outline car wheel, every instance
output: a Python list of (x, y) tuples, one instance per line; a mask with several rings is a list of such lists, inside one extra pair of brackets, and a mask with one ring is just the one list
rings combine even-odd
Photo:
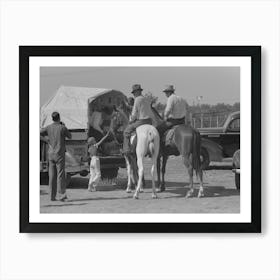
[(235, 185), (237, 190), (240, 190), (240, 174), (235, 174)]
[(49, 178), (48, 176), (48, 172), (40, 172), (40, 185), (48, 185)]
[[(234, 153), (233, 158), (233, 168), (236, 169), (240, 169), (240, 150), (238, 150)], [(235, 185), (237, 190), (240, 190), (240, 173), (235, 173)]]
[(202, 147), (201, 150), (200, 158), (201, 162), (201, 165), (203, 170), (208, 169), (210, 163), (209, 154), (206, 148)]

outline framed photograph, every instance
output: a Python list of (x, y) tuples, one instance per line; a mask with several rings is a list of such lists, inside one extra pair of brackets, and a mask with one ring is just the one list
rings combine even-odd
[(160, 232), (164, 233), (203, 232), (261, 232), (261, 46), (19, 46), (20, 150), (20, 232), (78, 232), (131, 233)]

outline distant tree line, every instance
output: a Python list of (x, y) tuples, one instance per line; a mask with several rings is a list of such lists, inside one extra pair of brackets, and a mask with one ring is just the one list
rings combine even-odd
[[(223, 103), (218, 103), (214, 105), (207, 104), (203, 104), (199, 105), (198, 104), (194, 105), (188, 105), (189, 112), (195, 115), (203, 113), (204, 114), (214, 114), (229, 113), (237, 111), (241, 110), (240, 109), (240, 102), (237, 102), (232, 105)], [(158, 97), (155, 96), (150, 92), (147, 93), (143, 95), (147, 97), (151, 100), (151, 101), (153, 105), (159, 112), (163, 112), (165, 108), (166, 104), (164, 104), (159, 101), (158, 102)]]
[[(236, 111), (240, 111), (240, 102), (237, 102), (232, 105), (223, 103), (218, 103), (214, 105), (206, 104), (198, 104), (188, 105), (189, 117), (193, 126), (198, 127), (203, 127), (222, 126), (224, 122), (229, 114)], [(158, 97), (154, 96), (151, 92), (149, 92), (143, 95), (150, 99), (153, 106), (161, 115), (163, 113), (166, 105), (158, 101)]]

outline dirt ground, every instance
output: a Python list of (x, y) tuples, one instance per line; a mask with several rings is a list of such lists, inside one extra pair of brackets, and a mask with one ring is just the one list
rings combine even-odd
[[(168, 159), (166, 174), (166, 191), (162, 193), (158, 193), (158, 199), (152, 199), (151, 194), (151, 188), (150, 161), (146, 158), (145, 167), (145, 176), (147, 184), (142, 194), (141, 192), (138, 200), (132, 199), (133, 193), (129, 194), (125, 192), (126, 184), (126, 169), (120, 169), (118, 179), (114, 182), (102, 182), (96, 192), (87, 192), (88, 177), (84, 177), (76, 176), (72, 177), (69, 188), (67, 190), (68, 199), (66, 202), (54, 201), (50, 201), (48, 193), (48, 185), (40, 185), (40, 209), (41, 213), (236, 213), (240, 212), (240, 200), (239, 191), (235, 189), (234, 175), (229, 168), (229, 163), (216, 165), (215, 169), (204, 171), (205, 198), (185, 198), (186, 191), (188, 191), (189, 179), (185, 169), (179, 157)], [(195, 187), (198, 188), (198, 182), (195, 177)]]

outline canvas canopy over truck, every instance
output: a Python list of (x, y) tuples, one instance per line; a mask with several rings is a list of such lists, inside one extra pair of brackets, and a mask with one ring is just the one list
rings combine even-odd
[[(84, 176), (88, 174), (89, 168), (89, 164), (87, 148), (87, 140), (89, 136), (90, 126), (90, 118), (93, 112), (100, 112), (106, 107), (107, 124), (104, 119), (105, 126), (109, 124), (110, 114), (113, 110), (113, 106), (119, 106), (122, 101), (126, 100), (126, 96), (121, 92), (116, 90), (110, 89), (75, 87), (71, 87), (61, 86), (50, 100), (41, 107), (40, 116), (40, 128), (45, 127), (53, 122), (51, 116), (52, 112), (56, 111), (59, 112), (61, 119), (72, 134), (72, 140), (66, 139), (66, 144), (65, 169), (68, 177), (77, 174)], [(101, 174), (102, 178), (113, 178), (117, 176), (118, 168), (125, 168), (125, 160), (120, 154), (120, 145), (113, 139), (106, 143), (106, 147), (100, 154)], [(48, 146), (47, 139), (40, 137), (40, 170), (42, 174), (48, 172)]]

